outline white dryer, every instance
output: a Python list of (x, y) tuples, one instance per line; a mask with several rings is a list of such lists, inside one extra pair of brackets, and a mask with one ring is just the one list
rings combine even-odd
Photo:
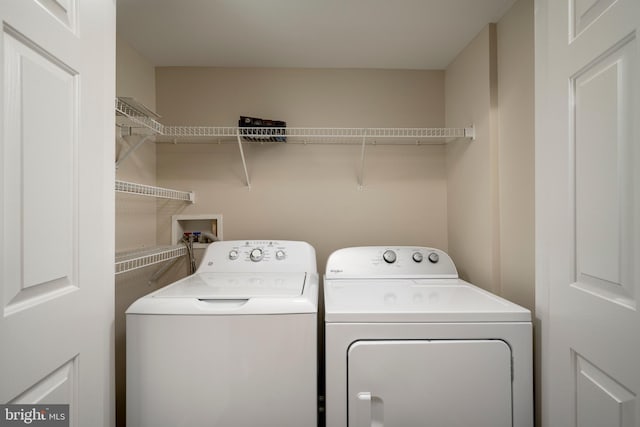
[(329, 257), (324, 280), (325, 318), (326, 425), (331, 427), (412, 426), (463, 427), (533, 427), (532, 325), (529, 311), (460, 279), (451, 258), (444, 252), (430, 247), (399, 247), (359, 247), (338, 250)]
[(197, 273), (137, 300), (127, 311), (127, 425), (134, 427), (253, 427), (257, 426), (292, 427), (317, 427), (317, 320), (318, 278), (314, 248), (303, 242), (279, 241), (222, 241), (209, 245)]

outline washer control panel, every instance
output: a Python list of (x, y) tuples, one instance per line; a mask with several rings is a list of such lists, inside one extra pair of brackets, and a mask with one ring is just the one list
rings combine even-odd
[(197, 272), (208, 271), (212, 272), (257, 271), (275, 271), (279, 272), (294, 271), (316, 271), (315, 250), (307, 242), (264, 240), (246, 240), (242, 241), (221, 241), (210, 244)]
[(231, 248), (228, 253), (228, 259), (231, 261), (237, 261), (238, 263), (247, 262), (257, 263), (262, 262), (284, 261), (288, 250), (287, 245), (283, 245), (276, 241), (245, 241), (243, 245), (238, 245)]
[(457, 278), (458, 276), (454, 263), (446, 253), (438, 249), (426, 247), (391, 246), (389, 247), (358, 247), (341, 249), (332, 253), (327, 262), (327, 268), (325, 276), (329, 278), (350, 277), (414, 277), (437, 278)]

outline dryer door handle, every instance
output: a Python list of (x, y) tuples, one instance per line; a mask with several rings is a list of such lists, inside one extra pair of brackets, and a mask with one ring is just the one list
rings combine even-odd
[(370, 410), (366, 411), (363, 408), (364, 415), (361, 419), (360, 416), (358, 426), (377, 427), (384, 427), (384, 402), (382, 398), (374, 395), (370, 392), (359, 392), (357, 395), (358, 400), (362, 401), (364, 406), (367, 402)]

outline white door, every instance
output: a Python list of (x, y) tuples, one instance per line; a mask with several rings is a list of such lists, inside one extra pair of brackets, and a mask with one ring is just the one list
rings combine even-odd
[(640, 427), (640, 241), (640, 33), (640, 0), (539, 0), (536, 4), (536, 245), (537, 315), (539, 323), (542, 374), (540, 400), (543, 426)]
[(387, 426), (490, 427), (512, 427), (512, 354), (509, 345), (499, 340), (403, 340), (399, 341), (357, 341), (349, 347), (347, 360), (348, 370), (348, 425), (355, 427)]
[(0, 218), (0, 403), (70, 404), (71, 426), (107, 426), (113, 424), (113, 343), (112, 334), (114, 311), (113, 274), (114, 170), (113, 161), (115, 69), (115, 0), (0, 0)]

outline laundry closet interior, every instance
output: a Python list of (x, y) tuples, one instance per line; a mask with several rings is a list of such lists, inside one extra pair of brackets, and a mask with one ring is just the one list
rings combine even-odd
[[(369, 32), (365, 10), (361, 21), (350, 22), (352, 40), (332, 37), (344, 17), (332, 15), (326, 24), (327, 39), (317, 52), (304, 52), (305, 43), (317, 48), (306, 32), (306, 18), (319, 13), (309, 2), (296, 3), (297, 24), (285, 23), (300, 55), (281, 56), (288, 39), (269, 38), (268, 28), (278, 25), (278, 13), (257, 2), (213, 2), (225, 6), (248, 7), (241, 20), (229, 11), (235, 31), (218, 34), (228, 46), (221, 61), (205, 52), (199, 57), (176, 53), (162, 55), (179, 45), (157, 39), (155, 48), (149, 48), (151, 33), (135, 27), (147, 2), (118, 1), (116, 136), (116, 386), (117, 426), (125, 425), (125, 311), (137, 298), (189, 274), (189, 264), (180, 240), (182, 232), (203, 228), (224, 240), (292, 240), (309, 242), (316, 250), (318, 271), (323, 273), (328, 255), (339, 248), (385, 244), (430, 246), (449, 253), (462, 278), (533, 311), (534, 305), (534, 13), (532, 0), (486, 1), (490, 12), (483, 23), (467, 22), (461, 9), (459, 19), (447, 18), (443, 25), (459, 30), (458, 49), (432, 61), (422, 59), (438, 41), (425, 40), (425, 52), (401, 44), (396, 25), (377, 29), (391, 41), (373, 40), (371, 50), (357, 50), (359, 39)], [(285, 122), (291, 133), (283, 140), (237, 137), (240, 116)], [(147, 11), (146, 20), (169, 25), (168, 11)], [(248, 59), (240, 54), (251, 43), (261, 44), (260, 54)], [(266, 32), (263, 41), (248, 39), (261, 31), (242, 31), (252, 24)], [(194, 26), (207, 25), (196, 9), (190, 11)], [(197, 260), (205, 250), (203, 243), (195, 248)], [(436, 15), (442, 2), (431, 2)], [(180, 25), (186, 14), (175, 18)], [(382, 7), (379, 1), (366, 7)], [(158, 2), (159, 9), (171, 2)]]

